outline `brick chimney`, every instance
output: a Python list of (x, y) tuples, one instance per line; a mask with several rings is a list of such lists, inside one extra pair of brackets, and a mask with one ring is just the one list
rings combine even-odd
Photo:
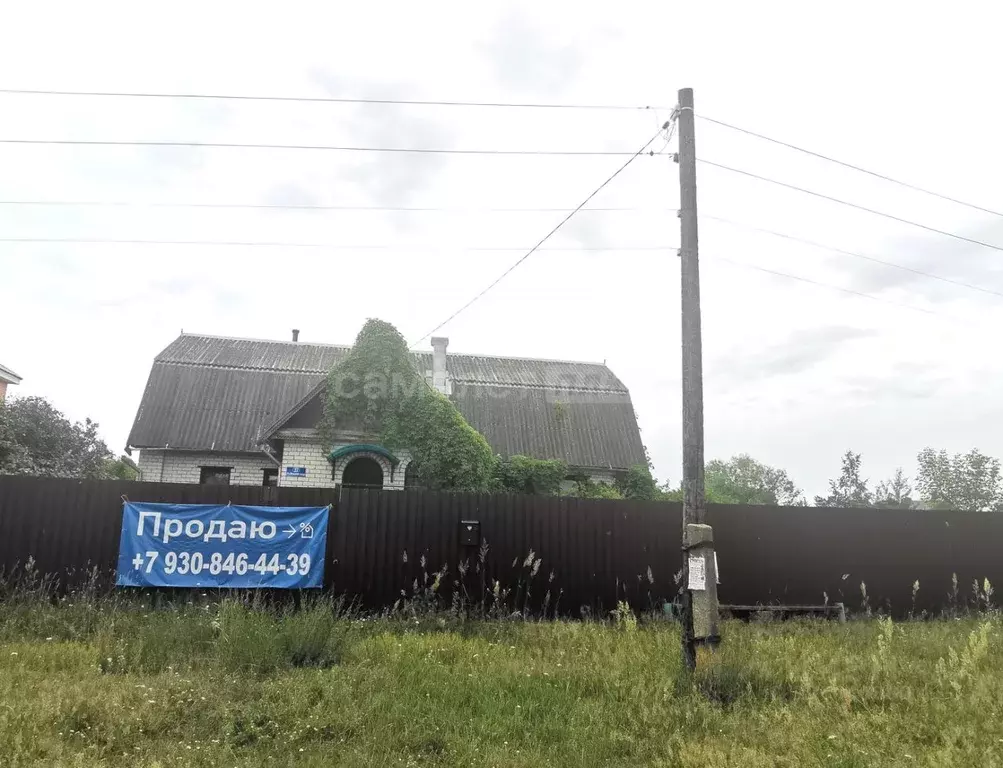
[(299, 333), (300, 333), (299, 329), (292, 329), (292, 341), (294, 342), (298, 342)]
[(431, 342), (433, 348), (432, 363), (432, 383), (434, 388), (441, 393), (448, 395), (451, 393), (451, 387), (448, 375), (447, 362), (447, 349), (449, 341), (447, 337), (432, 337)]

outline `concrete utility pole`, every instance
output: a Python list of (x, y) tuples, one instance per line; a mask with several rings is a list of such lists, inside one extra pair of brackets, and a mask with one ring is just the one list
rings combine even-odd
[(683, 655), (685, 665), (692, 670), (696, 665), (696, 648), (698, 644), (714, 644), (718, 643), (716, 572), (712, 531), (705, 523), (704, 448), (701, 315), (700, 302), (694, 105), (692, 88), (678, 91), (678, 111), (680, 200), (681, 246), (679, 254), (681, 263), (682, 389), (683, 450), (683, 608)]

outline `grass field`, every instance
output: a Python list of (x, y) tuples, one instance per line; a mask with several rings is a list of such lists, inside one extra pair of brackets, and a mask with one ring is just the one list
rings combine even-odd
[(338, 617), (325, 603), (280, 615), (227, 602), (153, 610), (148, 604), (70, 598), (57, 603), (19, 599), (0, 604), (0, 766), (19, 766), (744, 766), (1003, 766), (1003, 622), (992, 617), (895, 624), (879, 619), (834, 623), (725, 623), (723, 645), (691, 678), (681, 671), (677, 626), (665, 621), (639, 622), (626, 612), (604, 623), (508, 621), (464, 622), (443, 617), (372, 619)]

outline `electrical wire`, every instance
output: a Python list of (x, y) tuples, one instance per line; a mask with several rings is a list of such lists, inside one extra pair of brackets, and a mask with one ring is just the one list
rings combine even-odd
[[(293, 204), (204, 203), (111, 201), (50, 200), (0, 200), (0, 205), (16, 206), (63, 207), (136, 207), (176, 209), (241, 209), (264, 210), (341, 211), (409, 212), (486, 213), (536, 213), (569, 212), (572, 208), (541, 207), (537, 208), (501, 207), (472, 208), (466, 207), (361, 206), (357, 205)], [(673, 213), (676, 209), (652, 207), (585, 207), (581, 212), (648, 212)]]
[[(439, 245), (377, 244), (338, 244), (305, 242), (259, 241), (179, 240), (93, 238), (0, 237), (0, 243), (80, 244), (87, 245), (136, 245), (262, 247), (315, 248), (337, 250), (388, 250), (409, 251), (435, 251), (450, 250), (484, 252), (503, 252), (524, 251), (526, 247), (478, 247), (458, 246), (451, 248)], [(666, 245), (651, 245), (647, 246), (602, 247), (584, 246), (539, 248), (540, 251), (568, 252), (591, 251), (595, 252), (616, 251), (665, 251), (674, 250), (674, 246)]]
[[(935, 315), (943, 317), (951, 317), (935, 311), (897, 302), (869, 294), (800, 276), (744, 262), (732, 260), (715, 254), (708, 258), (712, 261), (716, 261), (798, 281), (838, 291), (855, 296), (926, 314)], [(951, 316), (952, 321), (958, 319)]]
[(781, 232), (739, 222), (716, 216), (701, 214), (699, 219), (707, 219), (797, 242), (816, 248), (868, 261), (946, 283), (997, 296), (1003, 297), (1003, 292), (981, 286), (952, 279), (867, 255), (835, 247)]
[(837, 198), (747, 171), (700, 158), (697, 158), (697, 162), (769, 183), (785, 188), (849, 207), (938, 234), (946, 236), (961, 241), (1003, 252), (1003, 247), (979, 240), (929, 226), (921, 223), (906, 219), (858, 204)]
[(637, 111), (667, 109), (666, 107), (598, 104), (584, 104), (481, 102), (446, 100), (412, 100), (381, 98), (305, 97), (267, 95), (251, 95), (203, 93), (128, 92), (25, 89), (0, 88), (0, 94), (133, 98), (200, 100), (221, 100), (279, 102), (365, 104), (413, 106), (554, 109), (584, 110)]
[(417, 339), (410, 345), (413, 347), (436, 332), (455, 318), (477, 301), (521, 265), (547, 241), (563, 227), (576, 213), (582, 209), (601, 191), (621, 174), (637, 157), (642, 156), (668, 125), (659, 128), (653, 136), (648, 140), (622, 165), (593, 191), (530, 249), (493, 281), (462, 306), (433, 328)]
[(0, 144), (15, 145), (110, 147), (130, 146), (147, 147), (249, 149), (331, 151), (366, 153), (393, 153), (504, 156), (637, 156), (628, 151), (592, 150), (521, 150), (388, 147), (251, 143), (178, 141), (138, 140), (103, 140), (25, 139), (5, 138), (0, 140)]
[(728, 123), (705, 115), (696, 115), (696, 117), (732, 130), (794, 150), (810, 156), (830, 162), (900, 186), (915, 191), (919, 192), (956, 204), (997, 216), (1003, 217), (1003, 213), (974, 204), (903, 181), (823, 154)]

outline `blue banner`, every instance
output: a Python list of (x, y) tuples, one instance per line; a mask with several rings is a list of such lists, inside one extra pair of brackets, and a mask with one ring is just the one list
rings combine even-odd
[(323, 587), (324, 563), (329, 507), (282, 507), (199, 505), (125, 502), (123, 514), (116, 584), (120, 586), (147, 587), (246, 588), (319, 588)]

